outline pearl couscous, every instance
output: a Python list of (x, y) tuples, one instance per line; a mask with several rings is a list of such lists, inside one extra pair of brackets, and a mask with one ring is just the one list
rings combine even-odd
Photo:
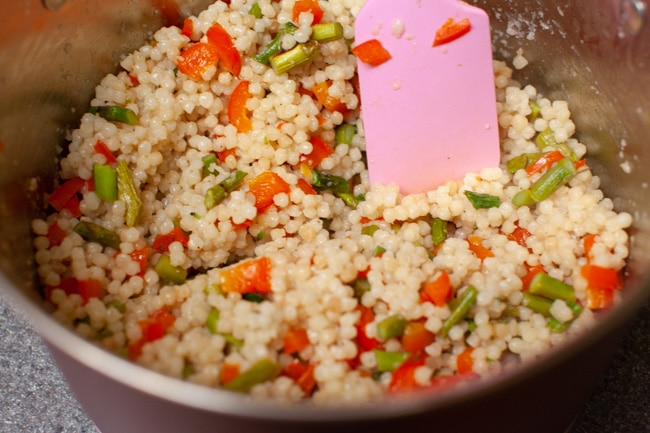
[[(352, 54), (354, 18), (364, 1), (220, 0), (182, 26), (161, 28), (148, 44), (123, 58), (119, 74), (105, 76), (60, 162), (60, 182), (47, 200), (52, 209), (47, 218), (33, 221), (35, 257), (47, 304), (54, 317), (106, 349), (163, 374), (207, 386), (251, 393), (256, 398), (331, 404), (368, 401), (404, 391), (445, 386), (460, 379), (497, 373), (511, 360), (527, 361), (592, 326), (598, 311), (616, 302), (628, 249), (629, 213), (617, 213), (599, 188), (599, 180), (584, 162), (586, 147), (576, 139), (567, 102), (546, 100), (532, 85), (520, 85), (504, 61), (493, 62), (503, 163), (421, 194), (403, 195), (395, 185), (368, 184), (361, 103), (356, 88), (356, 57)], [(314, 37), (318, 21), (336, 34), (327, 40)], [(519, 51), (515, 67), (525, 67), (525, 59)], [(562, 179), (548, 187), (549, 172)], [(300, 61), (285, 59), (296, 52)]]

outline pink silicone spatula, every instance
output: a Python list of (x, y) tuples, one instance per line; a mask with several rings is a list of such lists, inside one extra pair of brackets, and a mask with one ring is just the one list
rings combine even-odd
[[(489, 18), (483, 10), (458, 0), (368, 0), (357, 15), (355, 27), (355, 44), (377, 38), (393, 58), (377, 66), (372, 66), (359, 62), (358, 67), (363, 124), (365, 132), (370, 181), (387, 184), (396, 183), (403, 193), (410, 194), (430, 190), (450, 180), (460, 180), (467, 172), (477, 172), (486, 167), (498, 166), (500, 155)], [(468, 18), (470, 23), (470, 31), (445, 44), (433, 46), (436, 33), (450, 18), (455, 22)]]

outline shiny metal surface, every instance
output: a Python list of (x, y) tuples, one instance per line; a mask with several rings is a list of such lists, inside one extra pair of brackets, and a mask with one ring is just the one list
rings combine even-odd
[[(282, 431), (308, 423), (310, 431), (353, 430), (393, 431), (397, 422), (413, 431), (453, 431), (463, 427), (468, 431), (502, 431), (505, 424), (520, 431), (564, 431), (605, 366), (622, 326), (650, 295), (650, 169), (650, 62), (650, 29), (644, 0), (567, 0), (561, 3), (549, 1), (473, 0), (491, 15), (495, 45), (499, 57), (511, 58), (520, 47), (531, 64), (518, 74), (523, 81), (531, 82), (548, 97), (568, 100), (581, 139), (589, 148), (591, 164), (618, 208), (634, 214), (631, 256), (624, 303), (611, 312), (588, 336), (557, 350), (539, 362), (514, 371), (498, 380), (449, 394), (416, 397), (360, 409), (294, 409), (250, 403), (238, 396), (178, 382), (138, 368), (78, 338), (49, 318), (37, 305), (38, 294), (32, 265), (29, 220), (43, 211), (42, 192), (49, 189), (56, 170), (56, 156), (65, 144), (65, 133), (86, 108), (96, 84), (108, 72), (114, 71), (121, 55), (141, 45), (156, 27), (200, 8), (205, 1), (182, 2), (179, 8), (174, 0), (80, 0), (54, 1), (27, 0), (0, 3), (0, 16), (9, 18), (0, 36), (0, 243), (0, 286), (33, 318), (83, 404), (104, 433), (139, 431), (214, 431), (217, 424), (224, 431)], [(540, 394), (548, 383), (571, 392), (562, 392), (548, 408), (554, 416), (531, 424), (534, 414), (525, 398), (533, 390)]]

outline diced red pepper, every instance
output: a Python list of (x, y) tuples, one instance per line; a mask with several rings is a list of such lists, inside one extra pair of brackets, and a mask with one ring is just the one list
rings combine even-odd
[(226, 162), (227, 158), (232, 155), (236, 157), (236, 154), (237, 148), (229, 148), (231, 149), (226, 149), (222, 151), (217, 152), (217, 157), (221, 164), (227, 163)]
[(183, 23), (182, 32), (182, 34), (186, 36), (191, 39), (193, 34), (194, 28), (194, 23), (192, 19), (190, 18), (186, 18)]
[(294, 5), (292, 16), (294, 22), (298, 22), (301, 13), (310, 13), (314, 16), (312, 24), (316, 24), (320, 23), (323, 17), (324, 13), (317, 0), (297, 0)]
[(274, 203), (274, 198), (277, 194), (290, 192), (290, 185), (275, 172), (264, 172), (248, 182), (250, 192), (255, 196), (255, 206), (260, 214)]
[(541, 272), (545, 272), (544, 266), (540, 265), (536, 265), (531, 267), (527, 265), (528, 270), (526, 275), (522, 278), (522, 289), (523, 291), (527, 291), (534, 276), (539, 273)]
[(242, 64), (240, 53), (236, 48), (230, 35), (220, 24), (216, 23), (208, 29), (206, 34), (209, 42), (216, 48), (218, 57), (221, 64), (226, 70), (235, 76), (239, 76)]
[(150, 251), (148, 247), (144, 247), (133, 251), (129, 254), (132, 260), (138, 263), (140, 270), (138, 274), (139, 276), (143, 276), (147, 269), (149, 255)]
[(249, 81), (241, 81), (235, 88), (232, 93), (228, 105), (228, 117), (231, 124), (234, 125), (238, 132), (245, 133), (252, 130), (252, 122), (248, 116), (248, 111), (246, 107), (246, 103), (252, 96), (249, 90)]
[(236, 378), (240, 373), (240, 368), (239, 364), (224, 362), (221, 373), (221, 381), (224, 385)]
[(472, 235), (468, 237), (468, 241), (470, 250), (482, 261), (486, 258), (493, 257), (495, 256), (494, 253), (484, 246), (480, 237)]
[(315, 365), (308, 363), (304, 363), (297, 359), (293, 359), (291, 363), (284, 368), (282, 372), (283, 375), (293, 379), (300, 387), (306, 396), (310, 395), (316, 384), (314, 373)]
[(586, 166), (586, 159), (583, 158), (575, 162), (575, 168), (578, 169), (582, 168)]
[(614, 269), (601, 267), (596, 265), (586, 264), (581, 269), (581, 274), (587, 281), (589, 287), (601, 290), (617, 290), (622, 287), (618, 271)]
[(138, 86), (140, 83), (138, 78), (132, 73), (131, 72), (128, 76), (130, 81), (133, 86)]
[(369, 308), (359, 304), (356, 309), (360, 311), (360, 317), (356, 326), (357, 332), (356, 340), (361, 352), (364, 352), (372, 350), (378, 347), (379, 343), (376, 339), (368, 336), (366, 332), (366, 325), (374, 321), (374, 312)]
[(245, 230), (252, 226), (252, 225), (254, 221), (249, 219), (248, 219), (241, 223), (234, 223), (231, 217), (231, 222), (234, 230), (236, 231), (240, 231)]
[(170, 244), (174, 242), (179, 242), (184, 246), (182, 247), (187, 247), (189, 241), (189, 237), (183, 231), (180, 227), (174, 227), (169, 233), (163, 234), (158, 235), (154, 240), (152, 247), (156, 252), (163, 253), (168, 252)]
[(331, 155), (334, 151), (333, 147), (328, 144), (322, 139), (320, 137), (314, 136), (309, 140), (312, 145), (312, 150), (309, 154), (305, 155), (301, 155), (300, 159), (300, 163), (305, 163), (310, 168), (314, 168), (318, 166), (324, 159)]
[(458, 373), (462, 375), (469, 374), (473, 373), (474, 360), (472, 356), (473, 351), (473, 347), (467, 347), (464, 351), (459, 354), (456, 361), (457, 365), (457, 369)]
[(469, 19), (465, 18), (458, 21), (454, 21), (453, 18), (449, 18), (436, 32), (435, 38), (433, 44), (434, 47), (451, 42), (468, 33), (471, 29), (471, 25)]
[(189, 46), (182, 51), (178, 60), (177, 63), (178, 70), (189, 77), (196, 80), (200, 80), (207, 69), (211, 66), (217, 65), (219, 60), (219, 53), (214, 44), (200, 42)]
[(425, 348), (436, 340), (435, 334), (427, 330), (425, 327), (424, 321), (414, 321), (408, 323), (401, 338), (402, 338), (402, 347), (404, 351), (411, 353), (419, 352), (425, 349)]
[(328, 111), (333, 112), (339, 112), (345, 114), (349, 111), (345, 103), (344, 103), (338, 98), (331, 96), (329, 92), (329, 88), (331, 84), (327, 82), (322, 82), (317, 84), (312, 87), (312, 91), (318, 102), (325, 107)]
[(550, 168), (554, 164), (564, 158), (564, 156), (559, 150), (554, 150), (543, 155), (531, 164), (525, 169), (526, 173), (530, 176), (534, 174)]
[(117, 163), (117, 159), (113, 153), (108, 147), (107, 144), (98, 139), (94, 146), (95, 152), (104, 156), (108, 164)]
[(242, 294), (249, 293), (267, 293), (271, 292), (271, 278), (270, 274), (271, 268), (271, 260), (267, 257), (261, 257), (253, 259), (245, 260), (227, 268), (221, 269), (221, 289), (226, 293), (238, 293)]
[(77, 287), (78, 294), (83, 298), (83, 304), (85, 304), (92, 298), (100, 298), (103, 296), (104, 292), (101, 281), (94, 279), (89, 279), (85, 280), (79, 280)]
[(515, 230), (507, 236), (509, 240), (514, 241), (521, 246), (526, 247), (526, 240), (532, 235), (527, 229), (523, 228), (516, 224)]
[(420, 298), (422, 302), (430, 302), (437, 306), (442, 307), (452, 298), (453, 290), (447, 271), (443, 270), (439, 277), (430, 282), (425, 283), (420, 293)]
[(304, 328), (296, 328), (288, 331), (283, 338), (283, 352), (286, 354), (292, 354), (300, 352), (311, 344), (308, 337), (307, 332)]
[(64, 205), (64, 209), (68, 210), (73, 217), (77, 218), (81, 216), (82, 214), (80, 207), (80, 200), (77, 196), (74, 196)]
[(129, 358), (135, 360), (141, 355), (144, 344), (155, 341), (165, 336), (168, 331), (173, 325), (175, 322), (175, 316), (167, 309), (163, 307), (152, 314), (151, 316), (144, 320), (139, 321), (138, 324), (142, 332), (142, 338), (137, 341), (129, 343), (128, 348)]
[(78, 178), (73, 178), (65, 182), (54, 191), (48, 198), (48, 204), (58, 211), (63, 210), (68, 202), (82, 189), (85, 184), (85, 180)]
[(67, 235), (66, 231), (61, 228), (57, 221), (55, 221), (48, 227), (48, 231), (46, 235), (49, 242), (50, 247), (55, 246), (59, 246), (64, 239)]
[(297, 187), (301, 190), (306, 194), (309, 195), (313, 195), (317, 194), (316, 190), (303, 178), (298, 178), (297, 183)]
[(392, 376), (388, 388), (388, 393), (397, 393), (414, 390), (423, 387), (415, 380), (415, 371), (426, 363), (424, 358), (418, 358), (412, 357), (408, 359), (392, 372)]
[(385, 49), (379, 40), (375, 39), (371, 39), (352, 48), (353, 54), (363, 63), (373, 66), (378, 66), (392, 58), (391, 54)]

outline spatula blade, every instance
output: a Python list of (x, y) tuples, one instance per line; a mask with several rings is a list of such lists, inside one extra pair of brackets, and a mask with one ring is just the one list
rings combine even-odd
[[(398, 184), (402, 192), (407, 194), (427, 191), (452, 180), (459, 180), (466, 174), (499, 164), (500, 154), (489, 18), (483, 10), (457, 0), (368, 0), (360, 11), (355, 23), (355, 39), (357, 44), (377, 38), (393, 57), (387, 62), (375, 67), (359, 62), (360, 93), (370, 179), (371, 183)], [(447, 44), (432, 47), (436, 32), (450, 17), (456, 21), (466, 18), (470, 21), (471, 31)]]

